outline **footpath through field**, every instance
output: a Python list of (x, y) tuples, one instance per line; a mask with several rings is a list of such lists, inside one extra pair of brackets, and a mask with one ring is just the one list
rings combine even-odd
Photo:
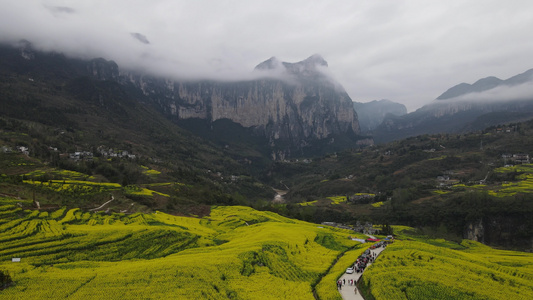
[[(357, 290), (357, 294), (355, 291), (356, 287), (349, 284), (349, 280), (353, 279), (355, 282), (359, 282), (360, 277), (364, 274), (364, 270), (368, 269), (372, 263), (369, 263), (363, 271), (363, 273), (359, 273), (355, 272), (352, 274), (345, 274), (339, 279), (345, 283), (339, 291), (341, 295), (344, 300), (364, 300), (359, 290)], [(380, 247), (379, 248), (370, 250), (370, 254), (376, 254), (376, 259), (384, 248)]]

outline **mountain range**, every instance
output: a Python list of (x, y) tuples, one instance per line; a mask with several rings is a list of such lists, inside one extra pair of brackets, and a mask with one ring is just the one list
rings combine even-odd
[[(250, 79), (232, 82), (208, 80), (187, 81), (160, 77), (120, 68), (115, 62), (100, 58), (89, 60), (69, 58), (59, 53), (45, 53), (34, 50), (29, 42), (24, 41), (15, 46), (3, 45), (0, 49), (2, 54), (1, 65), (7, 87), (3, 92), (3, 115), (26, 119), (57, 126), (93, 128), (98, 126), (109, 127), (103, 117), (115, 122), (120, 119), (129, 122), (134, 126), (141, 124), (136, 120), (139, 109), (147, 111), (153, 117), (141, 117), (142, 120), (165, 118), (174, 130), (186, 132), (219, 148), (230, 149), (238, 159), (255, 160), (279, 160), (320, 155), (345, 149), (380, 143), (423, 134), (468, 132), (499, 124), (527, 120), (533, 117), (533, 96), (530, 91), (533, 69), (502, 81), (495, 77), (483, 78), (472, 84), (462, 83), (447, 90), (432, 103), (408, 114), (404, 106), (387, 100), (373, 101), (369, 103), (354, 103), (341, 85), (327, 74), (328, 63), (318, 53), (296, 63), (283, 62), (273, 57), (257, 65), (251, 74)], [(9, 92), (10, 81), (26, 79), (25, 84), (49, 92), (51, 101), (44, 101), (43, 96), (15, 95), (16, 91)], [(97, 122), (87, 117), (81, 118), (75, 114), (92, 115), (101, 119)], [(74, 98), (84, 104), (69, 103), (65, 98)], [(156, 126), (144, 126), (154, 132)], [(89, 106), (95, 112), (87, 113)]]
[[(275, 57), (259, 64), (251, 74), (251, 79), (236, 82), (205, 80), (197, 81), (180, 81), (122, 69), (114, 62), (101, 58), (86, 60), (69, 58), (59, 53), (45, 53), (34, 50), (29, 42), (23, 41), (15, 47), (5, 45), (1, 47), (3, 71), (7, 77), (14, 73), (32, 80), (32, 85), (50, 83), (47, 88), (64, 92), (95, 107), (101, 107), (124, 116), (124, 112), (141, 104), (197, 136), (223, 147), (246, 147), (270, 159), (281, 160), (305, 155), (310, 156), (365, 144), (371, 144), (373, 140), (361, 138), (357, 116), (352, 107), (352, 101), (342, 86), (323, 71), (328, 63), (319, 55), (314, 55), (300, 62), (294, 63), (280, 62)], [(16, 103), (11, 103), (3, 113), (15, 117), (40, 118), (51, 110), (58, 114), (54, 119), (72, 125), (79, 122), (79, 118), (68, 118), (58, 105), (41, 110), (41, 116), (33, 115)], [(111, 94), (104, 92), (102, 86), (113, 89)], [(71, 104), (63, 103), (70, 110), (74, 109)], [(15, 100), (4, 97), (3, 101), (9, 102)], [(83, 106), (73, 105), (79, 110), (84, 110)], [(42, 106), (44, 101), (37, 101)]]
[[(116, 63), (101, 58), (86, 60), (69, 58), (62, 54), (36, 51), (27, 42), (15, 47), (0, 47), (0, 162), (2, 194), (20, 195), (29, 202), (40, 201), (41, 205), (69, 206), (90, 210), (109, 201), (111, 185), (114, 202), (109, 209), (116, 212), (163, 211), (175, 214), (204, 215), (211, 205), (247, 205), (314, 222), (368, 220), (420, 226), (440, 226), (460, 237), (466, 228), (485, 228), (487, 241), (496, 243), (530, 245), (529, 198), (511, 197), (511, 205), (491, 194), (504, 196), (512, 180), (520, 193), (529, 192), (528, 176), (510, 169), (491, 171), (507, 164), (501, 155), (527, 153), (533, 141), (527, 138), (533, 130), (532, 122), (507, 127), (505, 131), (494, 128), (476, 134), (421, 136), (383, 145), (359, 149), (352, 147), (373, 140), (362, 136), (357, 114), (384, 120), (374, 133), (388, 128), (391, 140), (405, 134), (426, 134), (431, 131), (467, 130), (469, 125), (516, 120), (520, 112), (527, 118), (530, 100), (499, 102), (493, 101), (436, 100), (433, 105), (402, 116), (405, 107), (385, 101), (376, 101), (355, 112), (351, 100), (339, 84), (324, 72), (328, 64), (319, 54), (297, 63), (288, 63), (272, 58), (258, 65), (250, 81), (232, 82), (207, 81), (185, 82), (166, 79), (120, 69)], [(80, 185), (91, 186), (101, 185), (91, 193), (81, 192)], [(287, 159), (294, 156), (315, 154), (311, 159)], [(57, 184), (61, 190), (49, 190)]]
[(431, 103), (411, 113), (401, 116), (388, 115), (383, 121), (373, 132), (374, 141), (381, 143), (413, 136), (425, 134), (446, 133), (461, 133), (479, 130), (496, 125), (524, 121), (533, 118), (533, 69), (504, 80), (494, 77), (487, 77), (479, 80), (472, 84), (462, 83), (450, 88)]
[(452, 87), (435, 99), (440, 100), (450, 99), (474, 93), (479, 93), (493, 89), (499, 87), (511, 87), (527, 83), (533, 81), (533, 68), (525, 72), (514, 76), (505, 80), (500, 79), (496, 77), (492, 76), (481, 79), (472, 84), (462, 83)]

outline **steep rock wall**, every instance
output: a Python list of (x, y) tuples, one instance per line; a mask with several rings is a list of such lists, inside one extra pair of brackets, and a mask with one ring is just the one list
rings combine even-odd
[[(324, 67), (328, 64), (317, 54), (305, 60), (295, 64), (273, 62), (272, 59), (259, 65), (258, 79), (235, 82), (205, 81), (190, 82), (180, 81), (172, 81), (128, 73), (121, 74), (122, 82), (136, 85), (161, 110), (168, 116), (177, 120), (196, 118), (212, 122), (223, 119), (228, 119), (245, 127), (254, 128), (256, 133), (265, 136), (273, 147), (281, 145), (297, 149), (315, 141), (338, 135), (350, 136), (356, 145), (356, 137), (359, 132), (359, 123), (350, 98), (341, 86), (322, 72), (317, 66)], [(283, 68), (277, 72), (278, 78), (269, 72), (274, 68)]]
[(167, 104), (171, 107), (170, 113), (179, 119), (196, 118), (202, 118), (214, 121), (221, 119), (229, 119), (246, 127), (258, 127), (267, 135), (275, 139), (303, 139), (310, 138), (323, 139), (332, 134), (358, 133), (359, 129), (356, 116), (351, 106), (351, 101), (348, 95), (344, 92), (335, 91), (334, 87), (305, 85), (301, 84), (290, 84), (277, 80), (265, 79), (246, 82), (234, 83), (177, 83), (178, 95)]

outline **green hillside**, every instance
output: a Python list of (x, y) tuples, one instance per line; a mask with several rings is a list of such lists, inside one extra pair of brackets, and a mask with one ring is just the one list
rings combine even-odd
[[(30, 61), (21, 57), (20, 50), (0, 45), (0, 101), (2, 108), (0, 115), (0, 155), (0, 159), (8, 163), (19, 158), (4, 157), (9, 152), (16, 152), (17, 147), (27, 147), (33, 164), (80, 172), (90, 176), (99, 175), (103, 177), (97, 180), (128, 185), (175, 181), (196, 186), (213, 203), (215, 198), (245, 197), (249, 199), (274, 197), (271, 188), (260, 185), (256, 178), (262, 176), (258, 173), (269, 161), (261, 152), (247, 144), (228, 147), (199, 137), (168, 119), (148, 103), (146, 95), (140, 90), (129, 84), (98, 77), (92, 73), (108, 74), (119, 71), (115, 63), (101, 59), (86, 61), (69, 58), (57, 53), (35, 52), (35, 59)], [(1, 169), (4, 175), (23, 175), (28, 170), (18, 170), (11, 165)], [(145, 176), (142, 165), (158, 171), (161, 176)], [(68, 158), (75, 152), (90, 153), (92, 157)], [(232, 176), (242, 179), (226, 184)], [(44, 179), (53, 178), (49, 173)]]
[(518, 249), (531, 249), (533, 202), (531, 184), (533, 169), (531, 164), (518, 158), (527, 156), (533, 145), (533, 122), (529, 122), (490, 127), (482, 131), (459, 135), (440, 134), (419, 136), (379, 146), (349, 150), (314, 159), (310, 162), (298, 161), (275, 163), (270, 172), (277, 181), (281, 181), (290, 189), (285, 196), (286, 206), (272, 205), (269, 209), (312, 222), (333, 221), (355, 224), (357, 221), (408, 225), (449, 238), (459, 240), (466, 236), (467, 227), (482, 223), (484, 230), (483, 243)]
[[(100, 59), (88, 63), (52, 53), (38, 53), (34, 62), (25, 61), (16, 50), (0, 47), (0, 274), (0, 298), (19, 299), (94, 298), (263, 299), (341, 299), (334, 282), (369, 245), (353, 241), (354, 231), (317, 225), (326, 221), (355, 226), (370, 222), (378, 225), (386, 234), (395, 232), (397, 239), (363, 277), (360, 285), (370, 299), (532, 299), (532, 255), (509, 250), (531, 251), (533, 232), (533, 166), (528, 156), (533, 148), (533, 121), (494, 126), (470, 133), (423, 135), (376, 146), (352, 149), (339, 137), (329, 137), (345, 148), (325, 156), (276, 161), (271, 160), (266, 139), (258, 137), (252, 130), (226, 120), (217, 121), (216, 126), (197, 120), (175, 123), (148, 103), (145, 92), (125, 83), (98, 77), (116, 64)], [(329, 138), (315, 145), (320, 151), (332, 150)], [(505, 115), (486, 117), (505, 124)], [(472, 129), (482, 128), (486, 120), (481, 117)], [(87, 68), (99, 66), (96, 78)], [(504, 250), (498, 250), (463, 238), (475, 240)]]

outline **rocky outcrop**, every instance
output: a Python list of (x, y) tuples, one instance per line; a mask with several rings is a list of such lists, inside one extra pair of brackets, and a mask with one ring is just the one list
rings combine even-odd
[(91, 76), (99, 80), (113, 80), (117, 81), (119, 78), (119, 69), (117, 64), (113, 61), (108, 61), (102, 58), (96, 58), (98, 59), (93, 59), (88, 62), (86, 66), (87, 70)]
[(481, 219), (477, 220), (479, 221), (473, 222), (468, 224), (465, 230), (465, 235), (463, 236), (467, 239), (483, 243), (485, 242), (485, 229), (483, 225), (483, 223)]

